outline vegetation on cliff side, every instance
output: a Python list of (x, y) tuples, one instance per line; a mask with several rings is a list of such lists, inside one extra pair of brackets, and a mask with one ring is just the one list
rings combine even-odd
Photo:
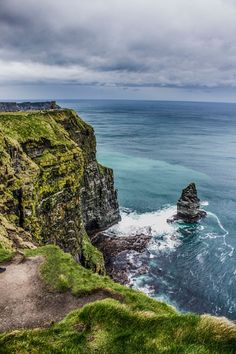
[(108, 277), (103, 277), (77, 264), (70, 255), (64, 253), (56, 246), (47, 246), (28, 252), (28, 255), (44, 255), (46, 260), (41, 269), (42, 277), (49, 287), (63, 291), (71, 291), (76, 296), (89, 294), (99, 288), (106, 290), (107, 294), (112, 294), (113, 298), (97, 301), (89, 304), (78, 310), (73, 311), (60, 322), (53, 324), (48, 329), (19, 330), (0, 335), (0, 353), (37, 353), (120, 354), (186, 353), (191, 354), (200, 353), (204, 354), (235, 353), (236, 337), (236, 329), (234, 325), (225, 319), (212, 317), (207, 315), (201, 316), (193, 314), (182, 314), (164, 303), (154, 300), (139, 292), (112, 282)]
[[(40, 269), (42, 278), (49, 290), (68, 291), (78, 297), (87, 295), (102, 289), (108, 298), (91, 303), (70, 313), (60, 323), (52, 323), (50, 327), (27, 330), (16, 330), (12, 332), (0, 334), (0, 353), (52, 353), (105, 354), (200, 353), (204, 354), (235, 353), (236, 339), (236, 330), (234, 325), (225, 319), (212, 317), (207, 315), (183, 314), (166, 304), (150, 298), (144, 294), (113, 282), (109, 277), (98, 275), (104, 273), (103, 255), (91, 243), (86, 231), (106, 226), (118, 219), (119, 215), (114, 187), (112, 170), (99, 164), (96, 160), (96, 141), (92, 127), (81, 120), (73, 110), (59, 110), (47, 112), (0, 113), (0, 263), (9, 260), (17, 249), (25, 250), (27, 256), (41, 255), (46, 258)], [(52, 245), (29, 249), (46, 243), (57, 244), (62, 248)], [(80, 260), (81, 264), (76, 263), (75, 258)], [(72, 253), (64, 253), (62, 249)]]
[[(103, 255), (93, 247), (86, 233), (84, 219), (93, 218), (88, 222), (97, 224), (96, 218), (101, 221), (103, 214), (109, 215), (104, 205), (104, 211), (100, 210), (96, 200), (97, 196), (92, 186), (95, 180), (100, 195), (106, 200), (106, 189), (111, 190), (109, 195), (113, 196), (113, 181), (110, 175), (110, 169), (100, 166), (96, 160), (96, 141), (92, 127), (86, 123), (72, 110), (65, 109), (61, 110), (48, 111), (0, 113), (0, 251), (3, 257), (14, 249), (27, 247), (26, 242), (30, 241), (38, 245), (53, 243), (72, 253), (76, 257), (82, 259), (85, 265), (100, 273), (104, 272)], [(82, 203), (82, 190), (85, 202), (89, 199), (89, 212), (85, 211), (87, 206)], [(106, 220), (107, 226), (110, 220)], [(21, 232), (20, 237), (16, 236)]]

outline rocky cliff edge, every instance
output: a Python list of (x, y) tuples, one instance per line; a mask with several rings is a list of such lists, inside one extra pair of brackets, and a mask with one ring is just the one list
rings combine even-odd
[(15, 249), (28, 247), (32, 244), (42, 245), (50, 243), (59, 245), (62, 249), (71, 253), (82, 264), (100, 273), (104, 272), (103, 255), (90, 243), (89, 234), (98, 230), (105, 229), (120, 219), (116, 191), (114, 187), (113, 174), (112, 170), (99, 164), (96, 159), (96, 141), (93, 128), (82, 120), (73, 110), (65, 109), (36, 112), (11, 112), (0, 113), (0, 249), (10, 251)]

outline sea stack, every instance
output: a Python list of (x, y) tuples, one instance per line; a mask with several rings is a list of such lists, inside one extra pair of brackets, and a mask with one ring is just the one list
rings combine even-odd
[(197, 222), (202, 218), (206, 216), (207, 214), (205, 211), (200, 209), (200, 200), (197, 195), (197, 191), (195, 183), (190, 183), (187, 187), (183, 189), (181, 196), (177, 203), (177, 214), (173, 216), (173, 218), (168, 220), (168, 222), (172, 222), (177, 220), (181, 220), (187, 223), (193, 223)]

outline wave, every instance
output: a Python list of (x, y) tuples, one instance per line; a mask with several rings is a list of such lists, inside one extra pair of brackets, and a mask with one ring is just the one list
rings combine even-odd
[[(161, 209), (151, 212), (139, 213), (127, 208), (121, 208), (121, 221), (108, 230), (118, 237), (142, 234), (147, 234), (152, 237), (145, 252), (140, 254), (132, 250), (127, 256), (129, 267), (128, 282), (129, 286), (139, 290), (156, 299), (167, 302), (175, 307), (179, 308), (182, 300), (182, 296), (190, 297), (192, 301), (200, 305), (198, 289), (204, 285), (203, 297), (208, 291), (210, 298), (214, 299), (214, 294), (219, 293), (219, 288), (225, 284), (229, 287), (230, 291), (233, 287), (233, 278), (228, 271), (229, 267), (233, 268), (235, 264), (233, 255), (235, 251), (233, 247), (227, 242), (228, 231), (223, 225), (219, 217), (211, 211), (207, 211), (207, 217), (199, 223), (195, 225), (190, 225), (182, 223), (167, 223), (167, 219), (176, 213), (176, 206), (169, 205)], [(234, 313), (235, 309), (235, 305), (232, 300), (230, 294), (226, 291), (224, 299), (225, 303), (225, 307), (228, 313)], [(208, 202), (204, 201), (201, 206), (208, 206)], [(215, 308), (211, 311), (222, 311)], [(236, 269), (232, 274), (236, 276)], [(179, 292), (180, 285), (183, 289)]]
[(213, 213), (208, 211), (208, 218), (209, 216), (215, 219), (221, 231), (223, 231), (223, 234), (220, 234), (219, 237), (224, 237), (228, 235), (228, 231), (225, 229), (217, 215)]
[(152, 212), (148, 212), (141, 214), (126, 208), (121, 208), (121, 221), (117, 224), (108, 230), (121, 236), (125, 236), (141, 234), (147, 234), (153, 236), (153, 237), (160, 236), (167, 234), (172, 234), (176, 229), (174, 225), (167, 223), (167, 219), (174, 215), (176, 212), (176, 207), (170, 206), (157, 211)]
[[(225, 229), (220, 220), (218, 216), (215, 214), (211, 212), (208, 212), (208, 216), (209, 216), (216, 220), (218, 226), (222, 232), (222, 234), (208, 233), (206, 233), (206, 236), (211, 239), (217, 238), (220, 237), (223, 239), (223, 244), (231, 251), (226, 255), (232, 257), (234, 252), (234, 248), (231, 244), (227, 243), (226, 238), (228, 236), (229, 232)], [(225, 261), (225, 258), (224, 259)]]
[(153, 238), (149, 244), (148, 249), (152, 252), (161, 251), (174, 248), (181, 244), (180, 240), (177, 233), (179, 227), (176, 223), (171, 224), (166, 221), (170, 218), (176, 213), (176, 206), (169, 206), (162, 209), (152, 212), (148, 212), (140, 214), (130, 209), (125, 208), (121, 208), (121, 221), (117, 224), (109, 229), (108, 233), (109, 232), (116, 235), (121, 237), (124, 236), (138, 235), (142, 234), (149, 235)]
[[(121, 221), (109, 229), (108, 232), (120, 237), (125, 236), (131, 236), (143, 234), (148, 235), (152, 237), (151, 241), (148, 246), (148, 250), (150, 251), (150, 258), (152, 258), (154, 253), (165, 251), (172, 250), (181, 245), (183, 241), (183, 238), (180, 233), (180, 229), (184, 229), (188, 226), (175, 223), (168, 223), (167, 219), (171, 218), (176, 212), (176, 206), (169, 205), (161, 209), (151, 212), (139, 213), (128, 208), (121, 208)], [(204, 223), (198, 225), (198, 230), (201, 234), (200, 238), (205, 239), (211, 239), (222, 238), (223, 244), (229, 250), (228, 255), (233, 256), (234, 249), (230, 244), (226, 242), (226, 238), (229, 232), (225, 229), (217, 215), (209, 211), (207, 213), (207, 220), (210, 221), (210, 219), (215, 221), (218, 228), (218, 233), (217, 228), (212, 225), (208, 225)], [(200, 204), (203, 206), (208, 206), (208, 201), (204, 201)], [(216, 229), (212, 231), (212, 226)]]

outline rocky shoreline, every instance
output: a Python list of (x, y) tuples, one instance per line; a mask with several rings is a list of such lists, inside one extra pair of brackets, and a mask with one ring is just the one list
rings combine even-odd
[[(105, 262), (105, 267), (107, 272), (113, 280), (118, 282), (122, 284), (129, 284), (129, 274), (133, 273), (138, 274), (146, 273), (147, 269), (145, 266), (140, 266), (139, 262), (134, 262), (135, 258), (145, 251), (148, 244), (151, 239), (152, 235), (140, 234), (128, 236), (124, 236), (110, 235), (105, 232), (100, 233), (96, 233), (91, 240), (93, 245), (100, 250), (103, 254)], [(131, 257), (133, 260), (132, 262)]]
[[(151, 227), (147, 225), (147, 234), (142, 233), (134, 235), (120, 236), (107, 231), (96, 233), (91, 239), (92, 244), (101, 251), (104, 257), (106, 271), (113, 280), (123, 284), (130, 285), (130, 275), (140, 275), (148, 271), (148, 267), (143, 265), (141, 261), (141, 254), (147, 250), (147, 246), (152, 237), (151, 231)], [(167, 220), (168, 223), (179, 222), (183, 222), (192, 225), (198, 222), (208, 214), (205, 211), (200, 209), (200, 200), (197, 194), (197, 189), (195, 183), (190, 183), (187, 187), (182, 190), (181, 196), (177, 202), (177, 213)]]

